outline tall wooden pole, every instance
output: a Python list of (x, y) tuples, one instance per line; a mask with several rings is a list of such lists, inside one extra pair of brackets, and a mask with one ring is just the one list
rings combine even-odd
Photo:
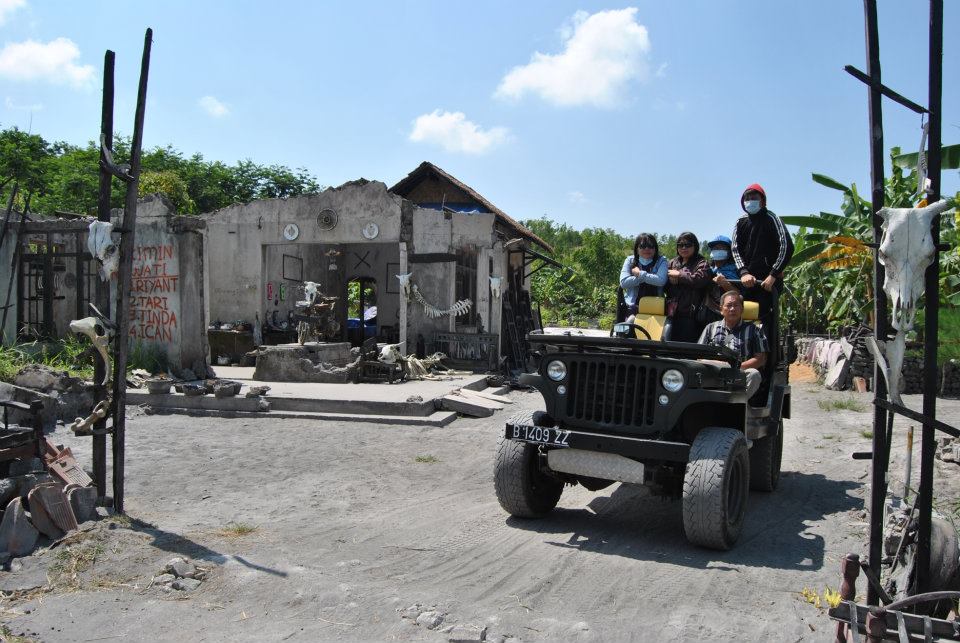
[[(874, 304), (875, 336), (878, 342), (886, 341), (889, 331), (887, 315), (887, 301), (883, 290), (884, 270), (878, 259), (878, 248), (882, 236), (881, 219), (876, 213), (884, 206), (884, 149), (880, 84), (881, 74), (876, 0), (864, 0), (866, 40), (867, 71), (871, 81), (868, 93), (872, 198), (874, 237)], [(887, 422), (888, 412), (874, 405), (873, 447), (870, 506), (868, 563), (870, 568), (879, 578), (883, 541), (883, 516), (887, 486), (886, 477), (888, 466)], [(874, 388), (874, 399), (886, 399), (887, 390), (885, 376), (875, 363), (873, 380)], [(877, 592), (868, 584), (867, 603), (878, 604)]]
[[(929, 92), (928, 177), (931, 183), (927, 198), (931, 204), (940, 198), (941, 150), (941, 134), (943, 11), (943, 0), (930, 0), (929, 48)], [(932, 521), (933, 475), (936, 440), (934, 427), (922, 425), (920, 480), (918, 499), (919, 523), (916, 574), (916, 593), (930, 592), (930, 544)], [(925, 274), (925, 333), (923, 402), (922, 413), (932, 419), (936, 419), (937, 363), (939, 296), (939, 251), (935, 250), (933, 260)], [(935, 246), (939, 245), (940, 218), (935, 216), (932, 225), (932, 236)]]
[(123, 513), (124, 492), (126, 369), (129, 350), (128, 323), (129, 303), (137, 210), (139, 176), (141, 164), (142, 140), (152, 35), (152, 29), (147, 29), (145, 36), (134, 128), (132, 142), (129, 174), (131, 178), (127, 185), (120, 245), (120, 262), (118, 278), (116, 320), (118, 328), (115, 354), (113, 431), (112, 435), (114, 508), (119, 513)]
[[(104, 151), (111, 151), (113, 138), (114, 82), (115, 53), (107, 49), (104, 60), (103, 91), (101, 125), (101, 138)], [(100, 420), (94, 424), (93, 448), (93, 480), (101, 499), (106, 496), (106, 438), (104, 434), (96, 434), (105, 428), (107, 420)], [(98, 207), (98, 221), (109, 222), (111, 217), (110, 201), (112, 176), (105, 166), (106, 159), (102, 150), (100, 161)], [(95, 298), (97, 307), (106, 317), (110, 318), (110, 282), (98, 279), (96, 283)], [(105, 366), (100, 360), (95, 359), (94, 382), (103, 382)], [(94, 404), (98, 403), (108, 396), (104, 386), (95, 387)]]

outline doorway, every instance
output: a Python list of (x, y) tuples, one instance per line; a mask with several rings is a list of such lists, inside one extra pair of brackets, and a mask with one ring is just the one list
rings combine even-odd
[(350, 280), (347, 285), (347, 338), (352, 346), (361, 346), (366, 339), (377, 336), (378, 328), (377, 287), (375, 278), (361, 277)]

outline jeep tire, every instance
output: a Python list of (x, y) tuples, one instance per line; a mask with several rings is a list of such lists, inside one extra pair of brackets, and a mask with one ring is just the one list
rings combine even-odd
[[(541, 518), (554, 509), (560, 498), (563, 488), (561, 481), (546, 474), (541, 470), (539, 446), (533, 444), (501, 437), (498, 442), (494, 476), (496, 494), (501, 507), (513, 516), (520, 518)], [(545, 413), (538, 411), (521, 413), (511, 418), (509, 423), (539, 426), (548, 426), (552, 425)]]
[(753, 445), (749, 452), (750, 458), (750, 489), (755, 491), (770, 492), (774, 491), (778, 484), (780, 476), (783, 444), (783, 424), (781, 419), (776, 435), (770, 435), (754, 440)]
[(697, 436), (692, 444), (683, 484), (683, 526), (686, 537), (693, 544), (713, 549), (728, 550), (734, 545), (740, 534), (743, 524), (749, 492), (750, 472), (750, 462), (746, 438), (739, 430), (725, 428), (704, 428)]

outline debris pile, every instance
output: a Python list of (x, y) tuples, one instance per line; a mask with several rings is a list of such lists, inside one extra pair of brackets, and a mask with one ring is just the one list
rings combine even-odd
[(960, 441), (953, 437), (942, 436), (939, 439), (935, 456), (938, 459), (944, 462), (952, 462), (960, 465)]
[(402, 619), (409, 622), (413, 625), (444, 634), (447, 640), (453, 643), (478, 643), (482, 642), (497, 643), (520, 643), (521, 639), (508, 634), (494, 635), (489, 631), (489, 627), (470, 624), (455, 623), (449, 614), (437, 606), (427, 606), (417, 603), (406, 608), (396, 610)]
[[(28, 555), (46, 541), (54, 543), (77, 529), (80, 524), (97, 518), (97, 491), (90, 478), (79, 466), (69, 448), (54, 444), (47, 438), (43, 442), (44, 457), (19, 457), (0, 463), (6, 470), (6, 477), (0, 480), (0, 506), (5, 507), (0, 525), (0, 563), (7, 566), (11, 559)], [(7, 427), (3, 431), (4, 437), (24, 435), (20, 427)]]
[(162, 587), (165, 591), (189, 593), (197, 589), (206, 577), (208, 569), (196, 565), (188, 559), (176, 557), (169, 561), (151, 581), (152, 586)]

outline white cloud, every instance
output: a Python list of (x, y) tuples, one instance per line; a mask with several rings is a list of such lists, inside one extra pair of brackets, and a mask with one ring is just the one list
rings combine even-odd
[(0, 25), (4, 25), (7, 20), (8, 16), (18, 9), (26, 5), (26, 0), (0, 0)]
[(620, 10), (603, 11), (593, 14), (579, 11), (571, 18), (572, 26), (560, 28), (563, 52), (555, 54), (533, 53), (530, 63), (514, 68), (504, 76), (494, 94), (498, 98), (519, 99), (528, 93), (532, 93), (553, 104), (564, 106), (592, 105), (599, 107), (612, 107), (618, 103), (631, 80), (647, 80), (650, 75), (648, 56), (650, 45), (647, 29), (636, 21), (637, 8), (628, 8)]
[(198, 100), (198, 105), (211, 116), (215, 118), (220, 118), (229, 115), (230, 113), (228, 106), (212, 96), (207, 95)]
[(75, 87), (88, 87), (94, 77), (94, 67), (90, 65), (78, 65), (75, 61), (80, 57), (80, 51), (74, 42), (66, 38), (58, 38), (47, 43), (30, 40), (18, 43), (7, 44), (0, 52), (0, 77), (23, 81), (42, 80), (57, 84), (69, 84)]
[(665, 62), (660, 64), (655, 73), (656, 78), (662, 78), (667, 76), (668, 63)]
[(10, 110), (15, 111), (40, 111), (44, 107), (42, 103), (30, 104), (23, 104), (23, 105), (15, 103), (13, 99), (9, 97), (5, 97), (5, 107)]
[(587, 202), (585, 195), (579, 191), (569, 191), (568, 194), (568, 198), (571, 203), (578, 204), (582, 204)]
[(508, 129), (501, 127), (495, 127), (485, 130), (467, 119), (463, 112), (448, 112), (437, 109), (431, 113), (418, 116), (414, 121), (412, 130), (409, 136), (409, 141), (429, 143), (440, 146), (448, 152), (459, 152), (471, 154), (482, 154), (505, 142), (509, 135)]

